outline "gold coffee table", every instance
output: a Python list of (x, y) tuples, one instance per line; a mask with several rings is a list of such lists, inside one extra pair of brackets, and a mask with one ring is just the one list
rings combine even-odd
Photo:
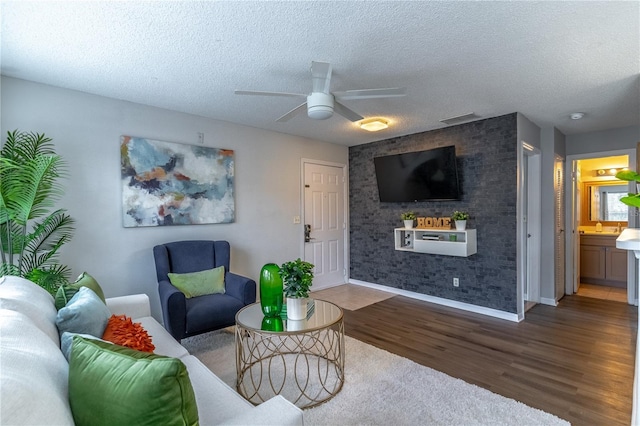
[(256, 406), (276, 395), (281, 395), (301, 408), (313, 407), (330, 399), (340, 391), (344, 382), (344, 327), (342, 310), (334, 304), (326, 301), (309, 299), (309, 303), (314, 305), (308, 312), (307, 319), (299, 321), (292, 321), (278, 317), (269, 319), (264, 317), (259, 303), (249, 305), (239, 311), (236, 316), (236, 361), (237, 379), (236, 386), (239, 393)]

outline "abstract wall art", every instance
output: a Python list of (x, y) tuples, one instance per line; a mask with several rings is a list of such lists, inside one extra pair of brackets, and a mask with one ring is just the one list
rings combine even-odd
[(234, 187), (234, 150), (188, 145), (122, 135), (120, 142), (121, 158), (121, 171), (123, 202), (123, 226), (130, 227), (206, 224), (234, 222), (235, 216)]

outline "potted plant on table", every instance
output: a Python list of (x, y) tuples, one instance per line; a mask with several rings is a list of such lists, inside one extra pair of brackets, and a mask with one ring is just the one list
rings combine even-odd
[(405, 228), (409, 229), (413, 228), (414, 222), (416, 218), (416, 214), (412, 211), (407, 211), (409, 212), (405, 212), (401, 213), (401, 218), (404, 222), (404, 226)]
[(284, 283), (284, 293), (286, 297), (286, 302), (287, 318), (293, 320), (298, 320), (305, 319), (307, 314), (307, 301), (314, 274), (313, 273), (314, 265), (299, 258), (294, 261), (285, 262), (281, 266), (279, 271)]
[(451, 217), (454, 222), (455, 222), (456, 230), (457, 230), (461, 231), (466, 229), (466, 223), (469, 218), (469, 214), (467, 212), (461, 211), (454, 211)]

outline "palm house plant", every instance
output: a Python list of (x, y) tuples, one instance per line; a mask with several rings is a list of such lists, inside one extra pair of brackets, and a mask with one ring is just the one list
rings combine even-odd
[(284, 292), (286, 299), (287, 318), (291, 320), (301, 320), (306, 318), (307, 312), (307, 300), (314, 275), (313, 272), (314, 265), (299, 258), (294, 261), (285, 262), (281, 266), (279, 272), (282, 278), (284, 285)]
[(466, 228), (466, 223), (469, 218), (469, 214), (467, 212), (461, 211), (454, 211), (451, 217), (454, 222), (455, 222), (456, 230), (465, 230)]
[(60, 248), (72, 238), (74, 221), (63, 208), (51, 211), (64, 192), (58, 178), (65, 177), (66, 165), (61, 157), (55, 153), (51, 139), (42, 134), (20, 132), (16, 130), (8, 133), (0, 154), (0, 276), (9, 275), (19, 276), (31, 280), (54, 295), (60, 285), (69, 282), (70, 268), (57, 262)]
[(412, 211), (409, 211), (401, 213), (401, 218), (404, 222), (404, 227), (408, 229), (409, 229), (413, 228), (414, 222), (416, 218), (416, 214)]

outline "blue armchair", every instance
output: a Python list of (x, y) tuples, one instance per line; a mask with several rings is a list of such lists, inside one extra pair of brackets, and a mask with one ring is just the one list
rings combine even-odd
[[(214, 241), (196, 240), (173, 242), (155, 246), (153, 250), (161, 305), (165, 327), (174, 338), (179, 341), (183, 338), (234, 325), (236, 313), (243, 307), (256, 301), (256, 284), (254, 280), (229, 272), (230, 258), (230, 244), (226, 241)], [(168, 277), (168, 273), (188, 273), (210, 269), (224, 265), (225, 275), (225, 293), (186, 298), (182, 292), (172, 285)]]

